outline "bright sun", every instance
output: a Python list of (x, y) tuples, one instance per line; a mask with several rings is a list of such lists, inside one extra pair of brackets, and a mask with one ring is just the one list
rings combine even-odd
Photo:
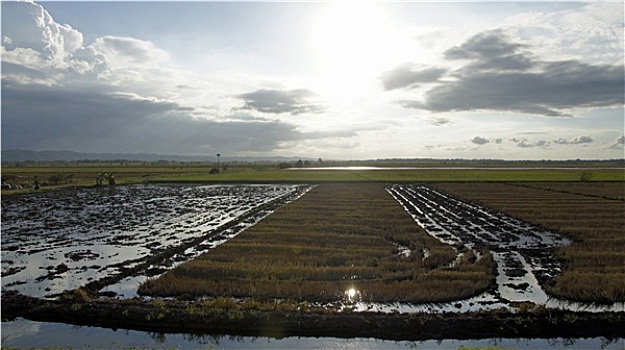
[(388, 63), (393, 54), (391, 48), (393, 37), (390, 26), (380, 7), (373, 3), (339, 3), (329, 5), (321, 14), (316, 23), (313, 32), (312, 41), (319, 78), (319, 90), (326, 95), (337, 98), (352, 97), (373, 85), (380, 72)]

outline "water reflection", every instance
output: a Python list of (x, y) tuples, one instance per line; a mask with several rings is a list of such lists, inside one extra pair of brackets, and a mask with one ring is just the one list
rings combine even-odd
[[(13, 290), (35, 297), (46, 297), (116, 275), (121, 276), (126, 270), (134, 268), (150, 255), (190, 244), (197, 238), (207, 237), (206, 241), (190, 250), (164, 260), (161, 269), (171, 268), (173, 264), (191, 259), (225, 241), (270, 213), (256, 208), (286, 196), (302, 194), (311, 187), (298, 185), (134, 185), (102, 189), (86, 189), (62, 191), (2, 198), (1, 270), (2, 269), (2, 290)], [(127, 280), (105, 291), (122, 293), (126, 298), (137, 295), (127, 286), (134, 280)], [(220, 227), (243, 217), (241, 222), (229, 229), (220, 231)], [(143, 277), (142, 270), (137, 277)]]
[(359, 300), (361, 295), (360, 291), (359, 291), (353, 287), (351, 288), (349, 288), (345, 293), (346, 298), (348, 302), (353, 302)]
[(519, 339), (498, 338), (465, 340), (446, 339), (442, 340), (412, 341), (388, 341), (370, 338), (341, 338), (323, 337), (319, 338), (299, 337), (288, 337), (279, 339), (267, 337), (255, 337), (223, 335), (154, 333), (126, 330), (116, 330), (94, 327), (78, 327), (64, 324), (39, 322), (20, 319), (2, 323), (2, 347), (38, 348), (42, 347), (77, 348), (113, 348), (130, 347), (154, 349), (209, 349), (213, 348), (224, 349), (257, 349), (261, 348), (284, 349), (457, 349), (463, 347), (490, 347), (495, 346), (503, 348), (526, 349), (622, 349), (625, 345), (625, 339), (587, 338)]

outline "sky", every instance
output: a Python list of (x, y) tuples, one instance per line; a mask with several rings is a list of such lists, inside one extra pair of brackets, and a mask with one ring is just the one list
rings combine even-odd
[(1, 1), (2, 34), (1, 149), (52, 150), (105, 153), (151, 153), (171, 155), (286, 156), (331, 159), (419, 158), (518, 159), (607, 159), (624, 157), (624, 2), (352, 2), (17, 2)]

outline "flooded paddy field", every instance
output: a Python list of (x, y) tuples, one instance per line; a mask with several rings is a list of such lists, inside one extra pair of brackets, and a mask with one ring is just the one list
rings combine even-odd
[[(552, 297), (544, 287), (567, 271), (560, 252), (578, 242), (562, 233), (449, 194), (432, 186), (336, 183), (317, 185), (149, 185), (50, 193), (3, 199), (2, 272), (3, 292), (14, 291), (43, 300), (3, 293), (3, 315), (84, 325), (175, 333), (258, 335), (271, 333), (274, 338), (293, 336), (372, 337), (382, 339), (431, 339), (501, 337), (588, 337), (607, 336), (622, 340), (625, 308), (622, 301), (594, 304)], [(137, 297), (137, 287), (161, 282), (165, 288), (147, 297)], [(205, 283), (209, 290), (217, 285), (228, 293), (189, 292)], [(59, 293), (81, 287), (94, 293)], [(15, 323), (3, 323), (3, 331), (10, 328)], [(287, 201), (292, 203), (268, 216)]]
[[(137, 185), (52, 192), (2, 198), (2, 289), (37, 297), (46, 297), (90, 284), (97, 288), (108, 286), (109, 296), (113, 290), (126, 292), (130, 298), (136, 290), (137, 281), (154, 274), (159, 274), (178, 263), (192, 258), (222, 243), (243, 229), (252, 225), (271, 212), (278, 206), (296, 198), (308, 190), (308, 186), (288, 185)], [(124, 277), (126, 282), (133, 281), (127, 289), (122, 285)], [(121, 286), (114, 285), (122, 280)]]

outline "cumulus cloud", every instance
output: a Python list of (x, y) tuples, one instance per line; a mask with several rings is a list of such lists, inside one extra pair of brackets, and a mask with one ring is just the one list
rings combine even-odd
[(564, 11), (524, 12), (507, 19), (506, 29), (532, 46), (542, 55), (546, 55), (552, 58), (565, 57), (580, 59), (584, 59), (588, 62), (600, 62), (607, 63), (621, 61), (624, 55), (623, 2), (581, 2), (576, 4), (574, 9), (568, 8)]
[(385, 90), (391, 90), (401, 88), (409, 88), (424, 83), (430, 83), (438, 81), (438, 79), (446, 73), (446, 69), (440, 68), (432, 68), (418, 69), (412, 65), (408, 64), (403, 64), (390, 71), (384, 72), (381, 77), (382, 82)]
[[(11, 13), (2, 17), (3, 49), (9, 52), (16, 49), (27, 49), (31, 53), (37, 53), (39, 60), (38, 64), (46, 64), (56, 68), (70, 68), (75, 63), (72, 54), (83, 46), (83, 37), (81, 33), (68, 25), (56, 23), (47, 11), (40, 5), (29, 2), (10, 2), (2, 4), (3, 12)], [(24, 57), (23, 63), (32, 66), (32, 57)]]
[(585, 136), (579, 136), (569, 139), (559, 138), (554, 140), (553, 142), (557, 144), (582, 144), (591, 143), (595, 140), (592, 137), (583, 135)]
[(92, 46), (106, 61), (107, 65), (113, 68), (121, 68), (137, 66), (143, 67), (150, 66), (155, 66), (169, 59), (169, 54), (158, 48), (151, 42), (125, 37), (104, 36), (96, 39)]
[(84, 42), (82, 33), (68, 25), (59, 23), (40, 5), (32, 2), (8, 2), (2, 4), (3, 16), (2, 30), (3, 34), (2, 47), (3, 79), (8, 79), (15, 83), (51, 85), (66, 83), (68, 79), (80, 79), (107, 78), (127, 82), (133, 78), (137, 81), (145, 81), (147, 77), (138, 71), (147, 71), (156, 67), (169, 59), (169, 53), (156, 47), (152, 42), (125, 37), (105, 36), (96, 39), (90, 45)]
[(316, 96), (312, 91), (305, 89), (284, 90), (266, 89), (261, 89), (236, 96), (244, 101), (244, 105), (241, 109), (255, 110), (260, 112), (276, 114), (287, 113), (294, 115), (305, 113), (318, 113), (324, 110), (322, 105), (311, 100)]
[(477, 136), (470, 141), (473, 143), (478, 145), (482, 145), (490, 143), (490, 140), (486, 138)]
[(515, 142), (517, 147), (524, 148), (534, 148), (538, 147), (545, 148), (549, 147), (550, 143), (549, 141), (545, 140), (540, 140), (532, 142), (525, 138), (512, 138), (511, 141)]
[(488, 110), (495, 111), (515, 112), (555, 117), (560, 116), (569, 116), (569, 110), (575, 108), (584, 108), (622, 106), (625, 101), (624, 65), (588, 64), (577, 60), (545, 61), (541, 60), (529, 51), (529, 47), (513, 42), (502, 30), (491, 30), (476, 35), (461, 45), (448, 49), (443, 56), (448, 60), (467, 60), (467, 64), (448, 74), (454, 79), (446, 79), (426, 92), (425, 101), (413, 100), (398, 101), (403, 107), (423, 109), (435, 112)]
[(620, 135), (610, 144), (605, 148), (609, 149), (618, 150), (623, 150), (625, 147), (625, 135)]
[(501, 138), (487, 138), (483, 137), (477, 136), (470, 141), (473, 143), (479, 145), (483, 145), (491, 143), (497, 144), (501, 144), (503, 141), (503, 139)]

